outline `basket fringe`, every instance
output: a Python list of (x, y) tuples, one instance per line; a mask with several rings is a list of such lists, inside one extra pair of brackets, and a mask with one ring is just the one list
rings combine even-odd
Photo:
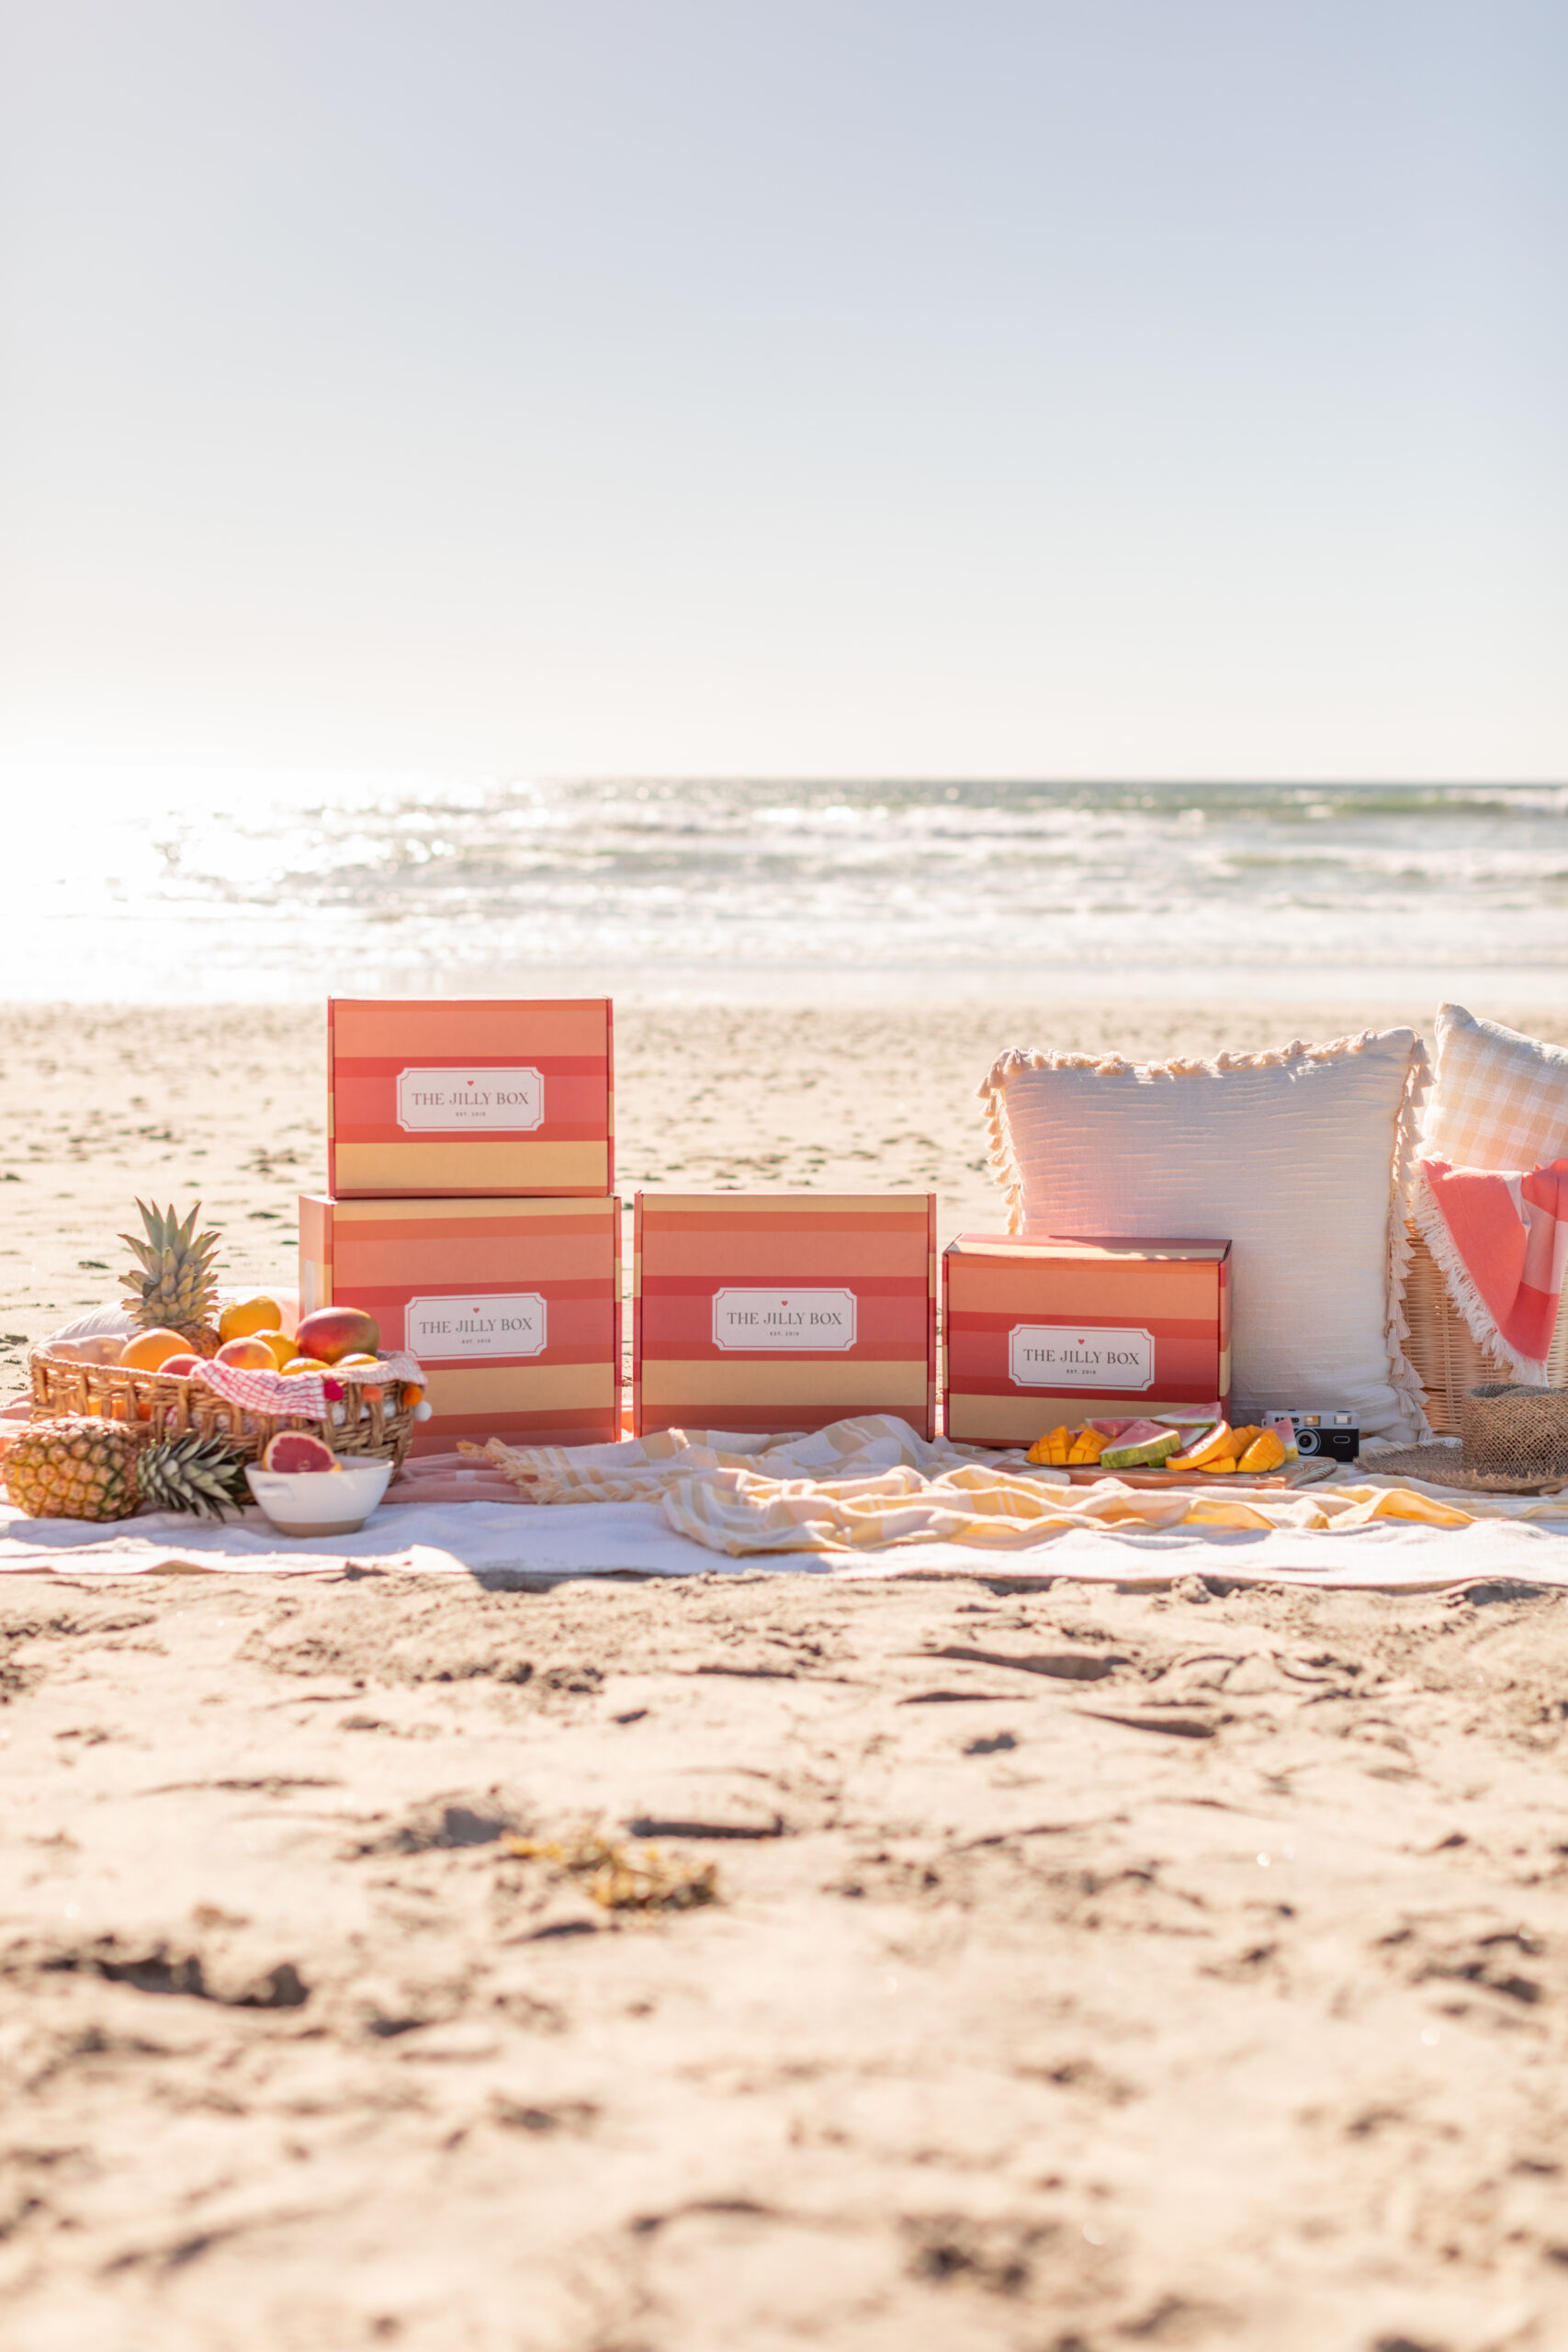
[(1405, 1294), (1413, 1255), (1407, 1211), (1412, 1190), (1417, 1180), (1419, 1139), (1427, 1095), (1431, 1084), (1431, 1067), (1421, 1038), (1416, 1037), (1395, 1133), (1389, 1223), (1386, 1338), (1392, 1385), (1404, 1408), (1407, 1427), (1418, 1443), (1433, 1438), (1425, 1385), (1408, 1353), (1412, 1335), (1405, 1311)]

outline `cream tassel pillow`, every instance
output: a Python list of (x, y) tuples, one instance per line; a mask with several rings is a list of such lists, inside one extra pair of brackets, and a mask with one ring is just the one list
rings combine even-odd
[(1409, 1253), (1404, 1203), (1427, 1067), (1416, 1033), (1402, 1028), (1268, 1053), (1146, 1065), (1089, 1055), (1010, 1052), (998, 1058), (980, 1091), (988, 1105), (993, 1168), (1009, 1199), (1009, 1230), (1064, 1235), (1231, 1239), (1234, 1245), (1233, 1404), (1247, 1415), (1273, 1407), (1354, 1413), (1365, 1438), (1412, 1440), (1429, 1435), (1419, 1380), (1406, 1359), (1403, 1291)]

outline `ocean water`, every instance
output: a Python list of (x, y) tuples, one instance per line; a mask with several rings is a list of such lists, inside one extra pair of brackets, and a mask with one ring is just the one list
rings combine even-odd
[(1213, 1000), (1233, 994), (1381, 1004), (1462, 997), (1480, 1005), (1568, 1003), (1568, 788), (1209, 786), (446, 781), (412, 775), (12, 769), (5, 775), (0, 992), (10, 999), (279, 1001), (337, 993), (613, 992), (627, 1001), (883, 1000), (1011, 994)]

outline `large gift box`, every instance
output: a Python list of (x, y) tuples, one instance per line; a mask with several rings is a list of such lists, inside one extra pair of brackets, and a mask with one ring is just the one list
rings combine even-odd
[(945, 1433), (955, 1442), (1003, 1447), (1031, 1443), (1055, 1422), (1119, 1412), (1135, 1414), (1227, 1403), (1230, 1386), (1231, 1245), (1227, 1239), (1076, 1238), (964, 1235), (948, 1246), (942, 1260), (945, 1350)]
[(339, 1000), (329, 1002), (329, 1192), (335, 1197), (606, 1196), (614, 1184), (613, 1049), (610, 1000)]
[(636, 1196), (633, 1347), (634, 1428), (638, 1435), (674, 1427), (748, 1432), (808, 1430), (855, 1414), (891, 1413), (935, 1434), (935, 1194), (639, 1193)]
[(414, 1451), (449, 1451), (460, 1437), (481, 1442), (494, 1435), (518, 1445), (609, 1442), (621, 1437), (621, 1204), (615, 1199), (345, 1200), (306, 1195), (299, 1202), (300, 1313), (326, 1304), (352, 1305), (376, 1317), (384, 1348), (408, 1348), (424, 1365), (433, 1419), (415, 1425)]

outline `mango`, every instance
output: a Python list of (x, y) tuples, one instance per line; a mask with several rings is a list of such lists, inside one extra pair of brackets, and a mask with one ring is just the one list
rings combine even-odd
[(377, 1359), (380, 1347), (380, 1331), (375, 1318), (360, 1310), (346, 1306), (332, 1306), (317, 1309), (302, 1319), (296, 1333), (298, 1356), (333, 1363), (350, 1353), (366, 1352)]

